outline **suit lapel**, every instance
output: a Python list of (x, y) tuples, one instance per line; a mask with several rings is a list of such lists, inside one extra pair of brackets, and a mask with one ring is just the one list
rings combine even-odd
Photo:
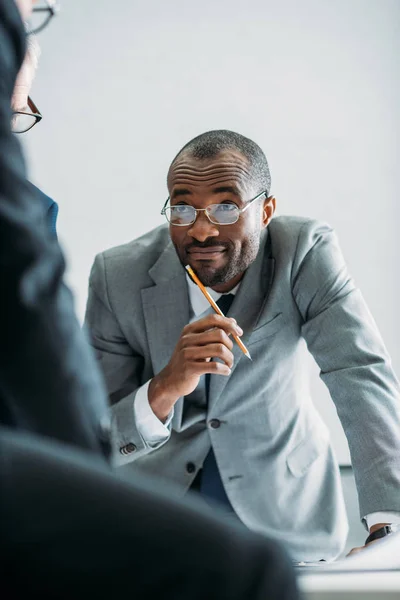
[[(185, 272), (180, 263), (172, 244), (170, 242), (149, 273), (155, 283), (152, 287), (146, 288), (141, 291), (145, 325), (152, 363), (155, 374), (159, 373), (169, 362), (183, 328), (189, 321), (189, 305), (187, 285)], [(183, 401), (181, 398), (175, 405), (174, 414), (174, 427), (180, 424), (182, 415)]]
[[(244, 276), (237, 294), (229, 312), (229, 316), (235, 318), (243, 331), (242, 341), (246, 345), (266, 303), (273, 278), (275, 261), (270, 255), (270, 243), (268, 233), (265, 231), (256, 260), (250, 266), (247, 270)], [(230, 377), (217, 376), (215, 375), (210, 378), (209, 396), (208, 400), (209, 406), (209, 410), (214, 407), (217, 401), (220, 397)], [(239, 362), (250, 360), (243, 354), (238, 345), (234, 341), (234, 346), (232, 350), (234, 357), (233, 372)]]

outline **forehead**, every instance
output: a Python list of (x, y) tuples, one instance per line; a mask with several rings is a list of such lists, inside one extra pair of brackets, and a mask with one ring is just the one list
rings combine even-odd
[(210, 188), (215, 188), (224, 185), (230, 185), (236, 187), (240, 193), (246, 192), (251, 182), (251, 172), (249, 164), (246, 158), (240, 153), (233, 151), (223, 151), (213, 158), (201, 159), (196, 158), (187, 153), (178, 158), (169, 171), (167, 180), (169, 192), (171, 196), (176, 189), (185, 188), (195, 191), (205, 191)]

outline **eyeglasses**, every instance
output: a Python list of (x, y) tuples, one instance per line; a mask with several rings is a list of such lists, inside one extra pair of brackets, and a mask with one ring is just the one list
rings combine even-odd
[(33, 7), (31, 16), (29, 20), (29, 25), (27, 35), (36, 34), (43, 30), (48, 24), (52, 18), (56, 15), (59, 10), (59, 4), (54, 0), (43, 0)]
[(213, 204), (204, 209), (197, 209), (190, 205), (182, 204), (166, 207), (171, 198), (168, 197), (160, 213), (165, 216), (169, 223), (176, 226), (187, 226), (191, 225), (195, 222), (199, 212), (205, 212), (210, 222), (216, 225), (230, 225), (237, 222), (241, 214), (247, 210), (251, 204), (260, 198), (264, 195), (267, 197), (268, 191), (263, 191), (251, 200), (240, 210), (235, 204), (222, 203), (220, 204)]
[(26, 132), (36, 125), (42, 118), (41, 114), (32, 100), (28, 95), (28, 106), (31, 112), (27, 111), (14, 111), (12, 117), (11, 124), (11, 128), (13, 133), (22, 133)]

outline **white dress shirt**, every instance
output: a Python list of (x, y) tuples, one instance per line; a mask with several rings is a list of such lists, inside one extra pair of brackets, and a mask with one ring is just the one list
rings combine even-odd
[[(140, 435), (147, 445), (151, 447), (156, 447), (167, 441), (171, 433), (171, 423), (174, 413), (173, 407), (164, 423), (159, 420), (151, 409), (148, 398), (148, 389), (151, 379), (139, 388), (136, 394), (134, 405), (135, 422)], [(187, 278), (189, 298), (190, 315), (191, 317), (190, 322), (197, 320), (213, 312), (213, 309), (198, 287), (188, 276)], [(362, 519), (369, 530), (372, 525), (379, 523), (400, 523), (400, 513), (386, 511), (384, 512), (375, 512), (367, 515)], [(207, 290), (216, 302), (220, 298), (222, 294), (216, 292), (209, 287)], [(240, 283), (228, 293), (235, 295), (239, 289)]]

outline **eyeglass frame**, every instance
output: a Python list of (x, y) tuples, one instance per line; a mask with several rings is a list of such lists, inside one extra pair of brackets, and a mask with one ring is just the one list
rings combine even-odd
[(33, 7), (32, 11), (37, 13), (41, 12), (45, 12), (49, 13), (48, 16), (40, 26), (34, 29), (26, 31), (26, 35), (36, 34), (42, 31), (49, 23), (59, 10), (59, 5), (56, 0), (51, 4), (46, 0), (46, 6)]
[(32, 112), (20, 111), (13, 111), (12, 115), (18, 114), (35, 117), (35, 120), (31, 126), (23, 131), (18, 132), (14, 132), (12, 133), (20, 134), (25, 133), (33, 128), (37, 123), (41, 121), (43, 117), (42, 115), (33, 101), (29, 95), (28, 98), (28, 102), (27, 100), (28, 106)]
[[(170, 195), (166, 200), (160, 214), (165, 216), (167, 220), (171, 225), (181, 227), (188, 227), (192, 225), (196, 222), (197, 218), (199, 212), (205, 212), (208, 219), (212, 224), (219, 226), (233, 225), (238, 221), (242, 213), (246, 211), (249, 206), (264, 195), (268, 198), (268, 191), (264, 190), (256, 196), (247, 202), (243, 208), (239, 209), (236, 204), (232, 203), (238, 210), (238, 215), (236, 220), (230, 223), (216, 223), (211, 220), (210, 216), (207, 212), (210, 206), (218, 206), (218, 204), (212, 204), (205, 208), (201, 209), (197, 209), (190, 205), (186, 205), (191, 207), (195, 212), (195, 219), (191, 223), (185, 224), (172, 223), (168, 218), (166, 214), (166, 209), (171, 207), (167, 207), (167, 205), (170, 200)], [(173, 206), (179, 206), (178, 204)]]

